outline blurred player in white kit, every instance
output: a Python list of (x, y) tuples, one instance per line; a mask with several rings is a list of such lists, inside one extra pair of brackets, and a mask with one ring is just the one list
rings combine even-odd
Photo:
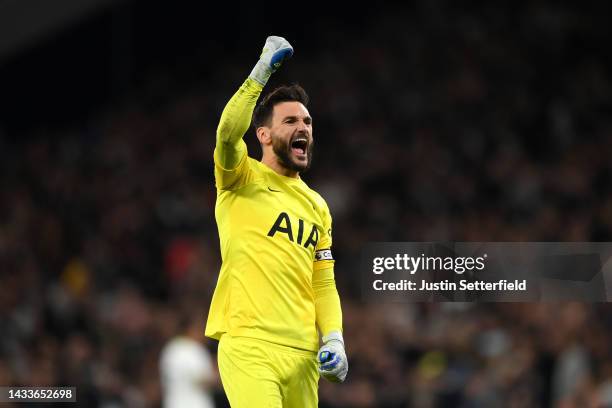
[(219, 386), (219, 380), (210, 354), (203, 343), (203, 322), (199, 315), (181, 322), (181, 333), (167, 342), (160, 355), (160, 373), (164, 408), (214, 408), (213, 389)]

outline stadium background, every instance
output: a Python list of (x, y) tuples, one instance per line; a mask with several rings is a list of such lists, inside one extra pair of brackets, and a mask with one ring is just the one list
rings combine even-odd
[[(303, 177), (328, 200), (334, 217), (334, 247), (351, 369), (346, 384), (334, 387), (321, 381), (321, 407), (612, 407), (612, 308), (606, 304), (366, 304), (360, 299), (357, 263), (360, 247), (369, 240), (542, 241), (612, 241), (612, 132), (609, 3), (560, 4), (547, 1), (456, 2), (439, 0), (373, 7), (335, 6), (316, 1), (285, 7), (271, 3), (205, 4), (109, 0), (9, 47), (6, 40), (46, 17), (43, 9), (20, 9), (19, 2), (0, 2), (0, 152), (0, 384), (43, 385), (76, 384), (82, 407), (157, 407), (161, 399), (156, 363), (161, 346), (175, 333), (177, 321), (186, 314), (201, 313), (203, 322), (219, 267), (212, 170), (215, 129), (222, 107), (253, 66), (267, 34), (285, 35), (297, 52), (269, 85), (299, 81), (311, 95), (316, 145), (313, 169)], [(259, 154), (251, 133), (246, 137), (252, 154)]]

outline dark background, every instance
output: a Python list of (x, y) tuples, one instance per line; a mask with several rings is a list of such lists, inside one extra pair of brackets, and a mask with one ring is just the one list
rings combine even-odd
[[(420, 1), (402, 5), (357, 6), (315, 2), (292, 4), (254, 3), (163, 3), (115, 1), (68, 21), (0, 54), (0, 384), (78, 386), (80, 406), (159, 406), (161, 393), (157, 373), (159, 350), (176, 332), (181, 317), (200, 313), (203, 324), (220, 263), (214, 213), (212, 161), (216, 127), (223, 105), (251, 71), (267, 35), (284, 35), (296, 52), (267, 85), (300, 82), (310, 94), (316, 146), (313, 168), (303, 178), (326, 198), (333, 214), (336, 278), (343, 305), (346, 339), (351, 368), (347, 382), (339, 386), (321, 382), (320, 407), (602, 407), (612, 405), (611, 310), (608, 304), (561, 303), (527, 304), (367, 304), (360, 298), (357, 268), (360, 249), (368, 241), (612, 241), (611, 82), (609, 3), (583, 2), (572, 5), (546, 1), (484, 2)], [(19, 33), (38, 11), (35, 7), (12, 19)], [(245, 137), (254, 158), (260, 153), (251, 132)], [(9, 2), (0, 0), (0, 17)]]

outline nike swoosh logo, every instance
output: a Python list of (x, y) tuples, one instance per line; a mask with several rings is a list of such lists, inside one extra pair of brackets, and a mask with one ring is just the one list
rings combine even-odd
[(275, 190), (270, 187), (268, 187), (269, 191), (274, 192), (282, 192), (279, 190)]

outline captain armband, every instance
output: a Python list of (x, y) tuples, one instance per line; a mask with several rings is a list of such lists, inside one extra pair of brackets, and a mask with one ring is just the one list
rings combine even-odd
[(331, 249), (327, 248), (329, 249), (323, 249), (315, 251), (315, 261), (332, 260), (333, 260)]

